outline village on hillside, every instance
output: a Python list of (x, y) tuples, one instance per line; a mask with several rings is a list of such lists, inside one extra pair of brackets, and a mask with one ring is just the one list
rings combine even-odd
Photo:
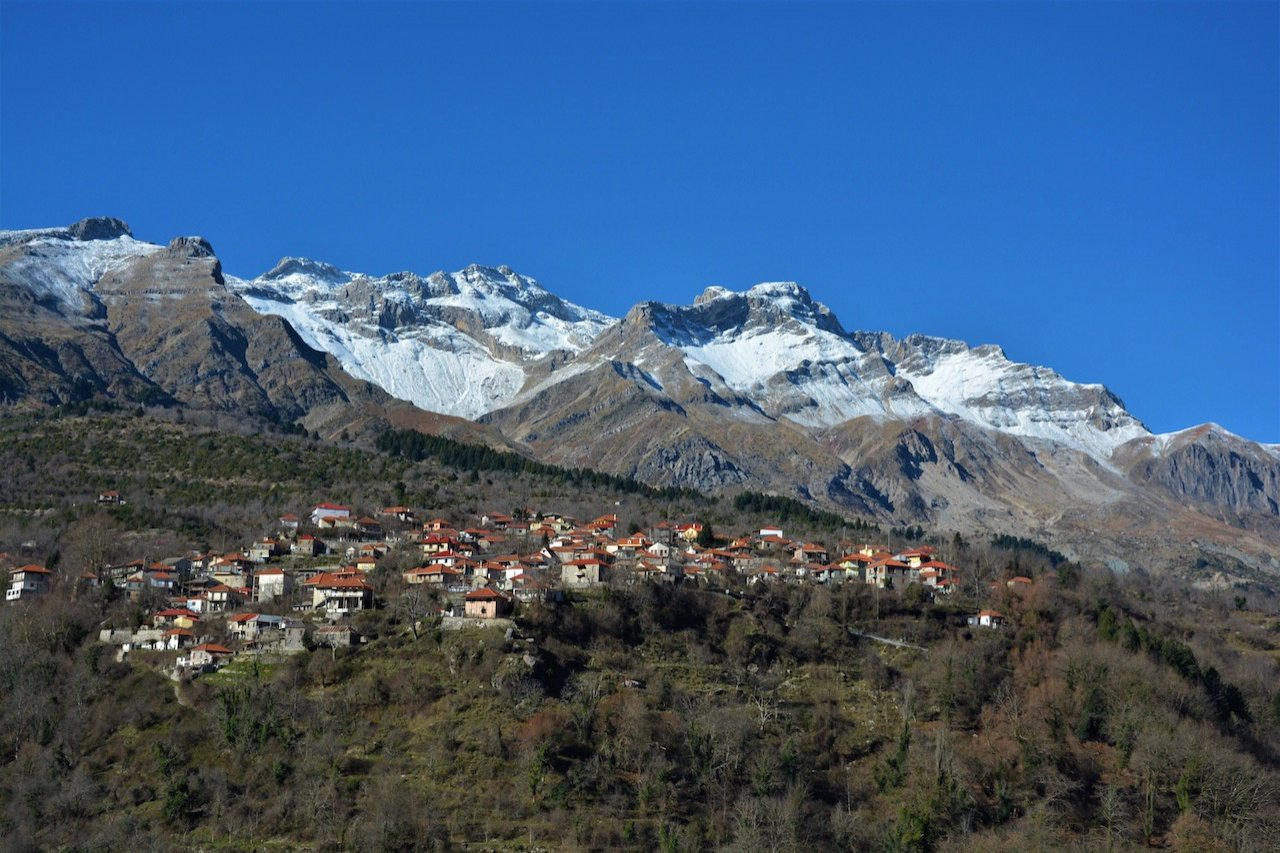
[[(321, 647), (351, 646), (362, 641), (356, 618), (364, 611), (395, 607), (414, 626), (431, 617), (445, 629), (510, 625), (516, 609), (533, 601), (562, 602), (566, 596), (595, 588), (639, 583), (690, 584), (729, 594), (757, 584), (864, 584), (901, 593), (912, 589), (926, 601), (953, 594), (962, 582), (962, 570), (940, 558), (939, 548), (927, 544), (895, 551), (886, 546), (842, 540), (832, 549), (821, 543), (792, 540), (779, 525), (718, 539), (703, 522), (661, 522), (646, 529), (619, 530), (615, 513), (584, 522), (566, 515), (526, 508), (507, 513), (488, 511), (465, 526), (448, 517), (425, 518), (407, 506), (387, 506), (369, 516), (337, 503), (318, 503), (303, 518), (289, 513), (274, 521), (275, 533), (247, 544), (243, 551), (143, 558), (86, 572), (75, 580), (75, 592), (110, 586), (142, 605), (140, 624), (104, 626), (98, 639), (116, 647), (121, 657), (135, 650), (178, 652), (170, 673), (178, 678), (216, 669), (243, 653), (293, 653)], [(6, 602), (16, 602), (51, 592), (58, 574), (48, 568), (31, 564), (10, 567)], [(967, 619), (975, 627), (999, 627), (1005, 619), (1000, 612), (983, 609)], [(1018, 576), (999, 582), (1011, 589), (1031, 586), (1031, 578)], [(99, 503), (122, 502), (117, 491), (101, 492)]]

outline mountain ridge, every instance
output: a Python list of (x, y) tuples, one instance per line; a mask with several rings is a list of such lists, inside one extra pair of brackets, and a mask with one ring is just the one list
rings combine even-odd
[(58, 402), (86, 377), (92, 390), (141, 399), (165, 396), (192, 405), (249, 411), (304, 424), (377, 421), (453, 430), (557, 464), (598, 469), (660, 485), (771, 491), (889, 521), (1040, 535), (1064, 550), (1104, 562), (1138, 547), (1165, 560), (1181, 559), (1191, 546), (1233, 549), (1266, 566), (1280, 539), (1280, 453), (1208, 425), (1155, 436), (1103, 385), (1070, 382), (1049, 368), (1012, 362), (1000, 347), (916, 334), (846, 331), (839, 318), (798, 283), (769, 281), (740, 292), (710, 286), (686, 306), (642, 301), (619, 319), (573, 304), (507, 267), (472, 265), (453, 273), (367, 275), (289, 255), (254, 280), (225, 275), (210, 243), (200, 238), (177, 238), (166, 247), (135, 240), (122, 220), (87, 220), (69, 228), (0, 233), (0, 298), (10, 307), (0, 325), (0, 400)]
[[(898, 340), (884, 332), (847, 332), (833, 312), (795, 282), (763, 283), (741, 292), (710, 286), (688, 306), (642, 301), (619, 319), (561, 301), (536, 282), (503, 267), (470, 266), (455, 273), (436, 272), (424, 278), (408, 272), (379, 277), (343, 272), (323, 262), (288, 257), (267, 274), (234, 284), (257, 310), (289, 317), (312, 346), (332, 352), (349, 370), (424, 408), (475, 419), (502, 408), (531, 386), (529, 365), (560, 350), (572, 355), (590, 348), (606, 327), (646, 322), (662, 343), (679, 348), (695, 375), (713, 371), (725, 385), (752, 398), (769, 397), (771, 385), (783, 395), (772, 412), (810, 426), (828, 426), (865, 414), (900, 418), (940, 412), (977, 420), (993, 428), (1079, 445), (1103, 462), (1118, 445), (1149, 432), (1105, 386), (1070, 382), (1050, 369), (1010, 362), (997, 344), (972, 347), (962, 341), (915, 334)], [(336, 329), (361, 315), (319, 300), (354, 282), (367, 282), (357, 293), (344, 292), (348, 307), (363, 310), (380, 332), (444, 320), (450, 329), (419, 336), (420, 346), (397, 366), (404, 371), (415, 361), (426, 373), (441, 366), (423, 350), (469, 351), (468, 375), (481, 377), (481, 394), (469, 393), (457, 376), (439, 388), (416, 388), (370, 366), (373, 356), (350, 334)], [(1027, 400), (1070, 391), (1092, 433), (1058, 423), (1053, 412), (1022, 420), (998, 406), (948, 397), (930, 376), (946, 365), (962, 374), (967, 366), (947, 365), (948, 357), (966, 359), (970, 372), (985, 362), (1003, 376), (993, 379), (998, 385), (1020, 372), (1036, 387)], [(518, 284), (497, 293), (516, 305), (526, 293), (536, 297), (523, 302), (528, 318), (495, 312), (475, 323), (474, 305), (422, 316), (406, 310), (387, 315), (384, 304), (395, 299), (405, 283), (431, 282), (436, 289), (420, 290), (409, 299), (442, 302), (468, 285), (493, 281), (497, 274)], [(318, 270), (308, 283), (295, 277), (283, 289), (270, 287), (301, 269)], [(565, 322), (551, 333), (539, 309), (546, 304), (558, 309), (549, 315)], [(768, 376), (752, 370), (764, 357), (774, 369)], [(789, 331), (795, 335), (795, 346), (778, 345), (778, 336)], [(310, 305), (310, 313), (282, 306)], [(1099, 443), (1097, 432), (1106, 433), (1121, 428)]]

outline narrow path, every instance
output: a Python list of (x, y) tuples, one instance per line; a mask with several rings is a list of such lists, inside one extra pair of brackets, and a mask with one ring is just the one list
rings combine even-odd
[(915, 650), (923, 652), (928, 652), (927, 648), (900, 640), (896, 640), (879, 636), (853, 628), (846, 629), (853, 635), (893, 646)]

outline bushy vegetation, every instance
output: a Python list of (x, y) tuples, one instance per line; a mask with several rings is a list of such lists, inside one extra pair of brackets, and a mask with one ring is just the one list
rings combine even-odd
[[(390, 504), (408, 504), (450, 515), (522, 508), (531, 501), (554, 504), (559, 511), (596, 514), (625, 500), (631, 518), (696, 517), (718, 503), (688, 490), (654, 490), (623, 478), (544, 467), (518, 456), (443, 440), (432, 445), (441, 455), (388, 452), (318, 441), (284, 425), (266, 433), (221, 415), (212, 423), (197, 423), (195, 414), (152, 410), (144, 417), (115, 409), (106, 413), (14, 416), (0, 422), (0, 541), (33, 541), (37, 552), (59, 551), (63, 558), (84, 549), (86, 537), (111, 541), (111, 557), (139, 551), (177, 553), (188, 548), (225, 549), (274, 530), (275, 520), (284, 512), (303, 513), (318, 501), (342, 502), (369, 512)], [(106, 490), (120, 491), (124, 504), (95, 507), (96, 496)]]
[(1017, 537), (1006, 534), (1000, 534), (992, 537), (991, 542), (992, 546), (1005, 551), (1017, 553), (1022, 552), (1033, 554), (1048, 561), (1051, 567), (1055, 569), (1068, 561), (1067, 557), (1061, 553), (1043, 544), (1024, 537)]
[(441, 436), (428, 435), (412, 430), (387, 429), (375, 441), (379, 450), (400, 456), (415, 462), (432, 459), (451, 467), (470, 472), (503, 472), (529, 474), (562, 483), (605, 487), (626, 494), (641, 494), (666, 500), (702, 498), (696, 490), (674, 487), (653, 487), (633, 479), (582, 468), (570, 469), (538, 462), (515, 453), (495, 450), (482, 445), (460, 442)]
[[(135, 653), (124, 663), (95, 638), (102, 624), (137, 624), (142, 606), (63, 584), (51, 595), (0, 609), (0, 839), (12, 850), (735, 850), (1000, 850), (1081, 849), (1263, 850), (1280, 837), (1280, 629), (1274, 599), (1199, 591), (1172, 579), (1089, 572), (1021, 538), (976, 545), (920, 531), (967, 573), (963, 590), (931, 602), (918, 586), (892, 592), (859, 585), (737, 584), (727, 593), (696, 584), (612, 586), (563, 604), (526, 604), (513, 630), (444, 630), (430, 608), (395, 599), (385, 570), (376, 579), (388, 605), (357, 620), (367, 645), (241, 660), (214, 676), (176, 684), (159, 673), (165, 653)], [(741, 529), (742, 513), (786, 513), (784, 504), (661, 498), (527, 471), (488, 470), (474, 481), (453, 464), (269, 434), (116, 413), (110, 417), (10, 418), (0, 425), (1, 542), (69, 576), (108, 554), (171, 553), (202, 537), (238, 542), (278, 512), (321, 500), (407, 503), (460, 516), (477, 508), (523, 508), (537, 495), (596, 509), (621, 501), (635, 519), (714, 513), (718, 531)], [(969, 626), (967, 617), (981, 608), (998, 609), (1009, 621), (998, 631)], [(102, 488), (121, 489), (124, 506), (92, 505)], [(1022, 572), (1037, 578), (1028, 590), (993, 582)], [(904, 640), (922, 650), (875, 641), (866, 635)]]
[(767, 516), (778, 524), (802, 524), (810, 528), (831, 531), (847, 530), (852, 532), (878, 530), (875, 525), (863, 519), (847, 519), (834, 513), (815, 509), (793, 498), (747, 491), (735, 495), (732, 502), (733, 508), (740, 513), (751, 513)]
[[(408, 632), (393, 609), (367, 615), (362, 626), (373, 642), (350, 650), (309, 652), (175, 686), (139, 660), (119, 665), (93, 637), (99, 603), (53, 597), (0, 611), (0, 833), (17, 849), (135, 850), (141, 838), (154, 848), (367, 850), (520, 849), (930, 850), (1088, 848), (1264, 849), (1280, 830), (1280, 699), (1274, 689), (1275, 657), (1221, 653), (1214, 630), (1157, 642), (1126, 609), (1153, 590), (1087, 575), (1076, 589), (995, 601), (1013, 621), (1009, 631), (972, 630), (958, 611), (882, 595), (860, 585), (755, 587), (738, 599), (694, 587), (641, 585), (523, 611), (513, 637), (494, 630)], [(1258, 619), (1194, 595), (1155, 608), (1165, 632), (1189, 631), (1191, 614), (1263, 643), (1278, 630), (1274, 616)], [(922, 643), (923, 653), (856, 639), (853, 626)]]

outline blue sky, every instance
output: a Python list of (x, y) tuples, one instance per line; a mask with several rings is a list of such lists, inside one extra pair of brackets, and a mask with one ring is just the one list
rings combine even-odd
[(1280, 17), (1278, 3), (722, 4), (32, 4), (0, 1), (0, 229), (64, 224), (89, 215), (122, 216), (142, 240), (197, 233), (209, 237), (228, 271), (251, 278), (285, 255), (305, 255), (371, 274), (508, 264), (572, 301), (619, 316), (643, 298), (688, 303), (710, 283), (740, 289), (765, 280), (797, 280), (835, 311), (847, 328), (923, 333), (1001, 344), (1012, 359), (1051, 366), (1072, 380), (1106, 383), (1155, 432), (1215, 421), (1249, 438), (1280, 443)]

